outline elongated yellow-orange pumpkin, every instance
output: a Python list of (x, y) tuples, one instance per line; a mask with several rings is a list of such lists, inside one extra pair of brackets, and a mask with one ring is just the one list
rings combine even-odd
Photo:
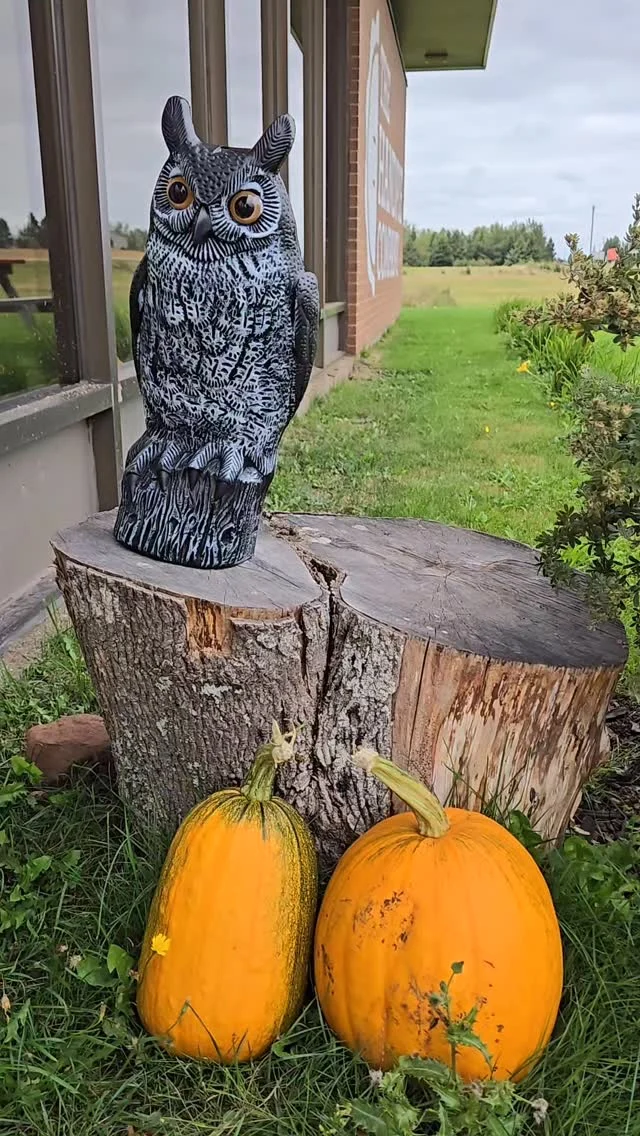
[(176, 1053), (225, 1063), (258, 1057), (292, 1023), (301, 1006), (307, 981), (317, 897), (317, 859), (310, 833), (295, 809), (272, 794), (276, 765), (292, 756), (294, 739), (275, 728), (273, 742), (260, 750), (244, 787), (218, 792), (197, 806), (182, 824), (171, 845), (151, 909), (139, 964), (138, 1008), (144, 1027)]
[(320, 910), (315, 937), (315, 978), (318, 997), (327, 1021), (338, 1036), (374, 1068), (390, 1069), (401, 1055), (428, 1057), (451, 1063), (451, 1049), (445, 1026), (436, 1015), (429, 996), (451, 977), (453, 964), (464, 964), (450, 985), (451, 1010), (454, 1021), (479, 1006), (474, 1029), (493, 1057), (491, 1067), (478, 1049), (462, 1046), (456, 1053), (456, 1069), (465, 1080), (519, 1078), (527, 1073), (548, 1042), (556, 1019), (562, 988), (562, 947), (557, 919), (547, 884), (532, 857), (506, 829), (482, 814), (454, 808), (444, 810), (424, 786), (390, 762), (369, 751), (359, 751), (355, 760), (387, 785), (413, 810), (385, 819), (359, 838), (341, 859), (330, 882)]

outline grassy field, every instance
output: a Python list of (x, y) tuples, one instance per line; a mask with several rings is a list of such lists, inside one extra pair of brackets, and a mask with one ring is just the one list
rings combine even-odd
[[(137, 958), (148, 907), (165, 850), (163, 842), (133, 830), (126, 810), (106, 778), (84, 770), (57, 791), (42, 791), (21, 756), (25, 728), (65, 713), (97, 708), (75, 637), (62, 631), (51, 640), (42, 657), (21, 679), (0, 678), (0, 1135), (29, 1136), (359, 1136), (364, 1126), (341, 1121), (335, 1109), (359, 1095), (375, 1110), (379, 1094), (365, 1066), (338, 1044), (322, 1021), (311, 990), (303, 1015), (266, 1059), (246, 1067), (218, 1068), (170, 1057), (142, 1032), (133, 1007), (134, 983), (126, 966), (120, 979), (105, 970), (111, 947)], [(547, 405), (541, 384), (518, 371), (493, 331), (491, 307), (469, 301), (468, 306), (411, 307), (361, 369), (360, 379), (337, 388), (288, 431), (271, 497), (271, 507), (421, 516), (480, 529), (530, 542), (575, 491), (576, 473), (567, 452), (558, 415)], [(578, 841), (544, 862), (563, 931), (566, 971), (561, 1016), (551, 1044), (536, 1071), (520, 1086), (519, 1127), (483, 1127), (484, 1136), (640, 1136), (640, 993), (636, 946), (640, 936), (640, 848), (631, 840), (596, 850)], [(369, 1130), (382, 1136), (409, 1136), (409, 1128), (384, 1126), (379, 1118)], [(548, 1116), (535, 1124), (531, 1101), (548, 1101)], [(513, 295), (513, 280), (504, 276), (498, 298)], [(422, 1125), (412, 1131), (428, 1136), (435, 1128)]]
[[(59, 378), (53, 315), (35, 314), (30, 326), (21, 315), (4, 313), (0, 309), (0, 396), (57, 382)], [(119, 352), (122, 361), (129, 357), (128, 334), (128, 295), (132, 275), (141, 253), (136, 252), (114, 251), (112, 261), (113, 295)], [(44, 250), (18, 250), (0, 250), (1, 254), (25, 258), (25, 263), (14, 266), (10, 281), (20, 297), (48, 296), (51, 290), (48, 255)], [(0, 290), (0, 300), (7, 297)]]
[(405, 306), (452, 307), (493, 307), (505, 300), (515, 298), (539, 302), (569, 288), (565, 267), (560, 272), (532, 265), (522, 265), (487, 267), (403, 268), (403, 296)]
[[(14, 265), (11, 280), (19, 296), (45, 296), (50, 294), (51, 286), (48, 255), (47, 250), (9, 249), (0, 251), (0, 257), (23, 258), (26, 263)], [(131, 278), (137, 264), (142, 256), (141, 252), (121, 250), (112, 250), (113, 295), (115, 304), (127, 304)], [(5, 298), (4, 292), (0, 292), (0, 298)]]
[[(403, 281), (406, 306), (451, 307), (492, 307), (503, 300), (515, 297), (537, 300), (550, 296), (567, 287), (565, 274), (541, 269), (533, 265), (507, 267), (451, 268), (405, 269)], [(49, 315), (36, 316), (30, 329), (20, 316), (0, 313), (0, 396), (54, 382), (58, 380), (53, 321)], [(112, 250), (113, 301), (116, 313), (119, 357), (123, 360), (129, 357), (128, 335), (128, 296), (132, 273), (142, 253)], [(25, 296), (48, 295), (50, 291), (48, 255), (45, 250), (6, 250), (6, 255), (25, 257), (25, 264), (15, 266), (11, 280), (19, 294)]]
[(386, 340), (367, 379), (341, 385), (326, 400), (317, 403), (287, 433), (270, 501), (276, 508), (423, 517), (487, 531), (531, 543), (570, 498), (577, 483), (575, 468), (566, 448), (557, 414), (547, 404), (541, 387), (525, 375), (519, 375), (493, 330), (491, 310), (480, 308), (406, 309)]
[[(49, 644), (42, 659), (20, 681), (6, 677), (0, 688), (0, 867), (5, 885), (0, 901), (0, 971), (5, 1019), (0, 1012), (0, 1132), (12, 1136), (259, 1136), (360, 1136), (364, 1126), (341, 1122), (336, 1110), (357, 1096), (378, 1110), (378, 1092), (364, 1065), (340, 1046), (323, 1022), (310, 989), (306, 1011), (268, 1057), (250, 1066), (223, 1069), (170, 1057), (142, 1032), (133, 1007), (134, 980), (110, 977), (104, 966), (115, 947), (136, 959), (165, 844), (133, 830), (127, 813), (108, 781), (85, 770), (59, 791), (42, 792), (20, 759), (24, 730), (33, 722), (95, 707), (93, 692), (73, 635), (62, 631)], [(279, 507), (318, 508), (428, 516), (531, 540), (573, 489), (576, 477), (539, 386), (518, 374), (493, 333), (489, 310), (413, 310), (408, 310), (384, 344), (377, 362), (381, 373), (340, 387), (291, 428), (271, 502)], [(639, 987), (635, 945), (640, 934), (640, 849), (630, 841), (597, 850), (575, 839), (573, 849), (544, 862), (563, 930), (566, 972), (561, 1016), (551, 1044), (536, 1071), (520, 1086), (519, 1127), (488, 1126), (477, 1132), (489, 1136), (640, 1136)], [(428, 1135), (434, 1127), (384, 1127), (379, 1117), (370, 1131), (386, 1136)], [(542, 1125), (535, 1122), (531, 1102), (543, 1100), (550, 1109)]]

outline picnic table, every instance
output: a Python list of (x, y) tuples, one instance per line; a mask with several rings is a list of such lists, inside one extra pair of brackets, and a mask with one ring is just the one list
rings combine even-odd
[(30, 328), (33, 326), (32, 311), (48, 313), (53, 310), (53, 301), (51, 296), (43, 297), (21, 297), (15, 288), (11, 279), (14, 266), (27, 263), (26, 257), (0, 256), (0, 287), (9, 299), (0, 298), (0, 313), (19, 313)]

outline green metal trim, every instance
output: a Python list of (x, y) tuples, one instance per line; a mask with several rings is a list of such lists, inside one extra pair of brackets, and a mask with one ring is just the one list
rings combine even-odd
[(40, 624), (45, 624), (48, 609), (62, 615), (62, 598), (57, 588), (53, 569), (49, 569), (34, 582), (29, 585), (24, 592), (9, 597), (0, 604), (0, 660), (6, 655), (8, 661), (13, 649)]
[(38, 392), (36, 397), (22, 400), (12, 400), (6, 407), (0, 403), (0, 457), (22, 446), (32, 444), (59, 431), (76, 422), (86, 419), (111, 407), (111, 388), (109, 384), (81, 382), (62, 387), (46, 388)]
[(321, 319), (325, 320), (340, 314), (346, 310), (346, 303), (343, 301), (335, 301), (333, 302), (325, 303), (324, 307), (321, 314)]
[[(436, 14), (443, 10), (448, 11), (449, 7), (448, 0), (432, 0), (428, 5), (422, 0), (387, 0), (396, 40), (405, 72), (405, 80), (407, 73), (420, 72), (433, 72), (447, 70), (482, 70), (486, 67), (495, 18), (498, 0), (489, 0), (482, 36), (474, 40), (474, 45), (479, 45), (482, 49), (473, 62), (459, 62), (455, 58), (451, 61), (448, 53), (445, 49), (441, 60), (433, 58), (431, 66), (426, 58), (420, 63), (408, 63), (405, 57), (405, 50), (414, 46), (413, 40), (408, 41), (409, 32), (405, 25), (406, 21), (403, 17), (407, 10), (422, 18), (424, 27), (432, 27)], [(465, 29), (464, 8), (459, 14), (457, 24), (458, 28)], [(480, 0), (467, 0), (469, 9), (474, 10)], [(415, 40), (416, 31), (414, 26), (410, 32)]]
[(118, 386), (120, 403), (127, 402), (133, 398), (141, 396), (133, 362), (120, 365)]
[[(48, 387), (0, 400), (0, 458), (25, 445), (33, 444), (77, 422), (93, 418), (112, 408), (112, 389), (109, 383), (81, 382), (62, 386)], [(120, 405), (140, 395), (132, 363), (121, 369), (118, 388)]]
[(213, 145), (228, 145), (227, 73), (226, 58), (225, 0), (188, 0), (191, 83), (193, 118), (196, 129), (201, 138)]

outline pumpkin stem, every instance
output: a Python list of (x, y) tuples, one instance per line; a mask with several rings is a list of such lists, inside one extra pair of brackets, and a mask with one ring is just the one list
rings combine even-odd
[(401, 799), (414, 812), (420, 834), (424, 836), (435, 838), (443, 836), (448, 830), (450, 825), (445, 811), (435, 796), (419, 781), (409, 773), (401, 769), (391, 761), (380, 756), (376, 751), (360, 747), (353, 756), (353, 760), (356, 765), (377, 778)]
[(272, 737), (271, 741), (259, 749), (246, 781), (242, 788), (242, 792), (251, 801), (268, 801), (272, 798), (275, 775), (278, 766), (294, 758), (295, 741), (297, 733), (295, 727), (289, 733), (283, 734), (275, 720), (272, 725)]

